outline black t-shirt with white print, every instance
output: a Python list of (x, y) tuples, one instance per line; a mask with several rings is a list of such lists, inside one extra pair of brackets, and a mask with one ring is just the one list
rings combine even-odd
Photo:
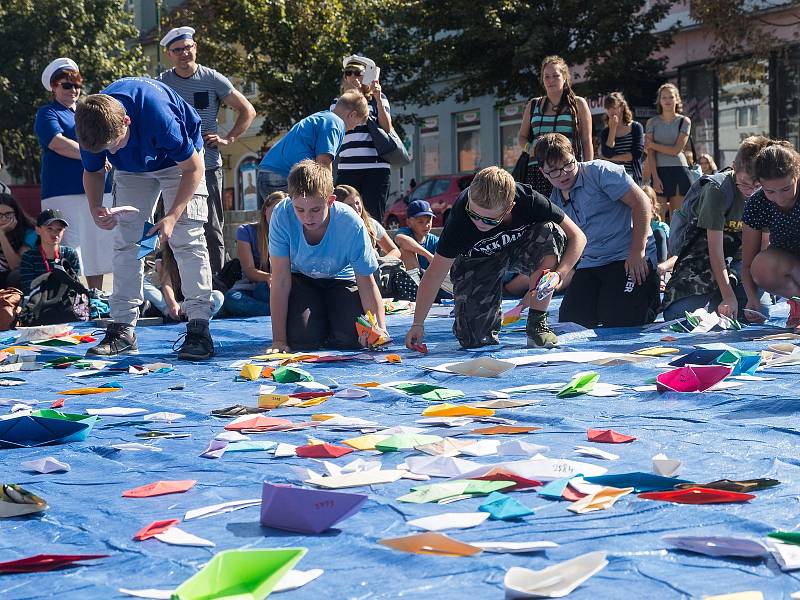
[(565, 215), (561, 208), (553, 204), (545, 197), (528, 185), (516, 183), (515, 203), (511, 213), (511, 220), (487, 231), (479, 231), (465, 210), (469, 188), (465, 189), (459, 196), (451, 210), (449, 218), (442, 232), (436, 252), (446, 258), (454, 258), (462, 254), (468, 258), (487, 257), (499, 252), (519, 239), (535, 224), (550, 222), (561, 224)]

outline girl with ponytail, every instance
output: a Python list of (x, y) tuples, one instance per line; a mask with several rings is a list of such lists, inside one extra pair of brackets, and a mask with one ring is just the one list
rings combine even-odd
[(532, 149), (537, 139), (546, 133), (561, 133), (568, 138), (576, 152), (575, 156), (578, 161), (591, 161), (593, 157), (591, 112), (584, 97), (576, 96), (571, 86), (570, 72), (565, 61), (560, 56), (548, 56), (542, 62), (540, 71), (543, 85), (546, 92), (544, 96), (533, 98), (527, 103), (518, 135), (519, 144), (531, 157), (524, 182), (532, 186), (535, 190), (549, 198), (553, 186), (541, 172), (539, 164), (532, 155)]

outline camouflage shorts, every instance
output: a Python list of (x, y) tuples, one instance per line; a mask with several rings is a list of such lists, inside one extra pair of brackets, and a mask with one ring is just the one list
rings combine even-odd
[(452, 265), (450, 273), (455, 303), (455, 319), (453, 327), (454, 334), (464, 349), (499, 343), (499, 333), (502, 319), (501, 306), (504, 276), (508, 272), (529, 274), (536, 270), (544, 257), (553, 255), (559, 260), (565, 246), (566, 238), (561, 228), (552, 223), (535, 224), (518, 240), (493, 255), (470, 258), (458, 256)]

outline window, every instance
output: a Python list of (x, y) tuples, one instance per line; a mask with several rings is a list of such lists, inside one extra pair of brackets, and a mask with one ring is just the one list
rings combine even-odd
[(459, 172), (469, 172), (477, 170), (480, 164), (480, 110), (460, 112), (455, 114), (456, 131), (457, 168)]
[(411, 194), (410, 201), (419, 200), (425, 200), (430, 196), (430, 192), (433, 186), (434, 181), (426, 181), (416, 187)]
[(420, 173), (422, 177), (426, 177), (439, 174), (439, 132), (438, 117), (429, 117), (423, 119), (419, 127), (420, 151)]
[(257, 92), (257, 87), (255, 82), (251, 81), (244, 81), (241, 86), (241, 93), (245, 96), (249, 98), (255, 96)]
[[(691, 136), (698, 154), (707, 153), (714, 156), (715, 152), (714, 141), (715, 118), (714, 95), (714, 88), (716, 80), (714, 72), (706, 64), (682, 70), (680, 76), (680, 89), (683, 102), (683, 114), (689, 117), (692, 123)], [(636, 113), (637, 119), (641, 119), (644, 124), (646, 119), (642, 111), (637, 106)]]
[(450, 182), (449, 179), (440, 179), (434, 181), (429, 197), (439, 196), (440, 195), (446, 193), (450, 186)]
[(256, 184), (257, 169), (259, 162), (256, 157), (251, 156), (246, 158), (239, 164), (237, 177), (238, 187), (238, 201), (236, 207), (239, 210), (258, 210)]
[(742, 140), (748, 136), (757, 135), (769, 136), (769, 98), (768, 65), (766, 61), (751, 67), (745, 64), (746, 72), (743, 76), (740, 71), (743, 65), (732, 63), (724, 66), (719, 72), (718, 105), (718, 134), (719, 144), (717, 164), (721, 167), (728, 165), (732, 162)]
[(500, 152), (501, 152), (500, 161), (501, 166), (507, 169), (513, 169), (521, 151), (518, 145), (517, 138), (525, 103), (514, 103), (502, 107), (499, 112)]

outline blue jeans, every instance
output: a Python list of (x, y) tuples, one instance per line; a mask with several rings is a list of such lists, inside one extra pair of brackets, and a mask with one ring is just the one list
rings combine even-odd
[[(168, 316), (169, 312), (167, 303), (161, 290), (152, 283), (148, 278), (144, 278), (143, 287), (144, 299), (149, 301), (151, 305), (160, 311), (164, 316)], [(212, 290), (211, 295), (212, 305), (212, 317), (218, 313), (223, 304), (224, 298), (222, 293), (217, 290)], [(181, 305), (183, 309), (183, 303)]]
[[(684, 318), (686, 312), (692, 312), (700, 308), (706, 308), (710, 312), (716, 312), (719, 304), (722, 300), (720, 292), (716, 291), (704, 294), (688, 296), (673, 302), (663, 310), (663, 316), (665, 321)], [(747, 303), (747, 297), (741, 282), (734, 288), (739, 308), (737, 318), (741, 323), (747, 323), (743, 310)], [(769, 318), (769, 295), (759, 289), (761, 306), (759, 310), (765, 317)], [(733, 261), (731, 267), (741, 281), (741, 261)]]
[(256, 284), (252, 290), (233, 289), (226, 291), (224, 305), (226, 310), (230, 315), (242, 317), (270, 316), (270, 289), (266, 282), (261, 282)]

